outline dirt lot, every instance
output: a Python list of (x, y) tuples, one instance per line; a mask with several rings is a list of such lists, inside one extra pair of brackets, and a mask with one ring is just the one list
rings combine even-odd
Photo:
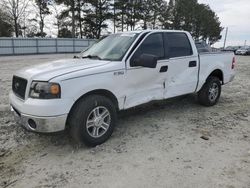
[[(120, 113), (119, 122), (111, 139), (103, 145), (93, 148), (82, 147), (78, 148), (74, 147), (65, 133), (49, 135), (41, 135), (25, 131), (14, 122), (9, 110), (8, 99), (8, 93), (11, 87), (11, 79), (14, 72), (22, 67), (65, 57), (69, 57), (73, 55), (41, 55), (35, 56), (0, 57), (0, 183), (0, 187), (94, 187), (110, 188), (125, 187), (147, 188), (158, 187), (196, 187), (209, 188), (213, 187), (232, 188), (250, 188), (250, 57), (237, 57), (238, 69), (235, 81), (223, 87), (222, 95), (218, 105), (208, 108), (198, 105), (194, 95), (187, 96), (146, 105)], [(200, 139), (202, 135), (207, 136), (209, 140)]]

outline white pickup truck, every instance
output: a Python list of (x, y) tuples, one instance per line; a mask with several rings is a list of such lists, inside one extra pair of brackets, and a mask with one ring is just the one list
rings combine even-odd
[(53, 132), (65, 130), (69, 130), (71, 136), (76, 142), (94, 146), (105, 142), (112, 134), (117, 118), (117, 111), (126, 109), (155, 100), (160, 100), (192, 93), (197, 93), (199, 102), (206, 106), (212, 106), (217, 103), (221, 93), (221, 86), (233, 80), (235, 73), (235, 58), (233, 53), (208, 53), (198, 54), (195, 44), (190, 34), (184, 31), (162, 30), (154, 30), (150, 31), (137, 31), (113, 34), (101, 40), (83, 52), (76, 58), (59, 60), (35, 66), (18, 71), (13, 77), (12, 90), (9, 95), (11, 108), (14, 113), (15, 120), (29, 130), (36, 132)]

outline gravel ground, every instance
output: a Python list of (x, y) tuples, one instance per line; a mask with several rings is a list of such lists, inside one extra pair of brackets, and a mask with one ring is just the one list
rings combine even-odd
[[(119, 121), (112, 137), (104, 144), (95, 148), (75, 147), (71, 142), (66, 133), (60, 133), (49, 135), (41, 135), (25, 131), (14, 122), (9, 110), (8, 99), (8, 93), (11, 88), (11, 79), (14, 72), (23, 67), (56, 59), (72, 57), (71, 53), (66, 55), (46, 55), (28, 56), (0, 57), (0, 179), (0, 187), (90, 187), (115, 188), (124, 187), (147, 188), (158, 187), (188, 187), (193, 188), (197, 187), (208, 188), (214, 187), (227, 188), (250, 188), (250, 57), (237, 57), (238, 66), (237, 75), (233, 82), (223, 87), (222, 95), (219, 104), (209, 108), (198, 105), (195, 96), (191, 95), (145, 105), (125, 111), (119, 113)], [(201, 136), (210, 139), (204, 141)]]

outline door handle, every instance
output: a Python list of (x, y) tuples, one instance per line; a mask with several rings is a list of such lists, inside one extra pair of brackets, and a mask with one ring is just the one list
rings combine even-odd
[(167, 72), (168, 70), (168, 66), (163, 66), (161, 67), (159, 72)]
[(189, 67), (196, 67), (197, 65), (197, 61), (190, 61), (189, 63)]

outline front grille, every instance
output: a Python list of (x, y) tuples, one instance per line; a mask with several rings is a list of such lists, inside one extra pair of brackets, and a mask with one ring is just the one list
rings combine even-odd
[(13, 76), (12, 87), (13, 92), (19, 97), (23, 99), (25, 98), (25, 93), (27, 84), (27, 80), (16, 76)]

